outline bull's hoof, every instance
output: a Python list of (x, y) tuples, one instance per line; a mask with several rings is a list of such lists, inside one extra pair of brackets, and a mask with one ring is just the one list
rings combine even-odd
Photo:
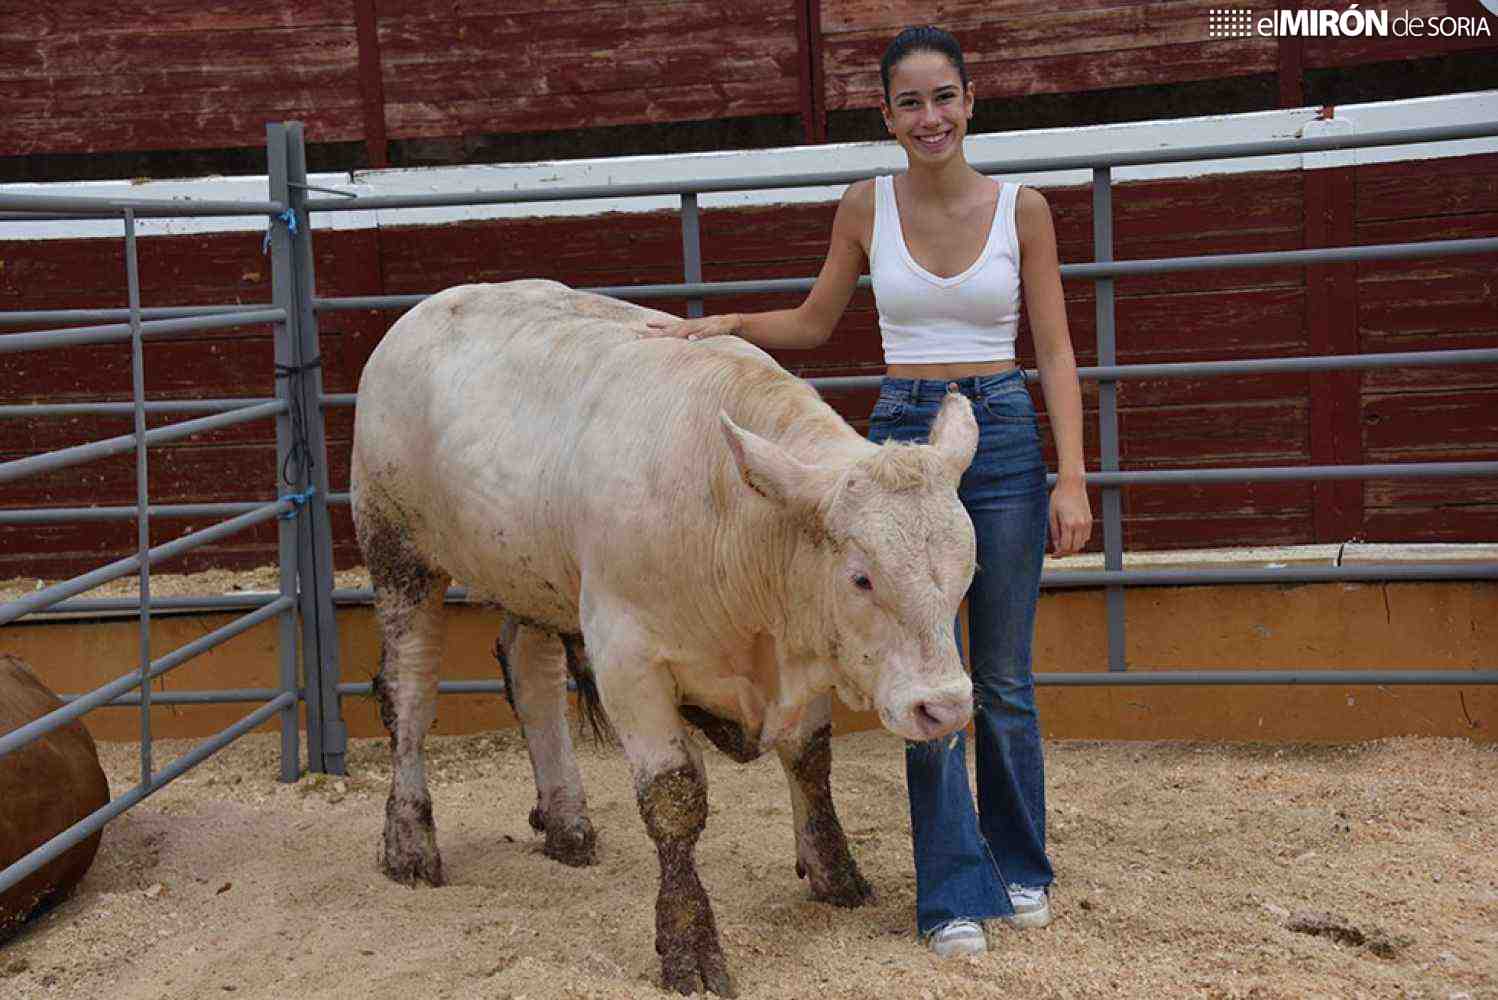
[(381, 865), (383, 873), (393, 881), (413, 888), (420, 882), (434, 887), (446, 885), (441, 855), (434, 850), (428, 855), (418, 851), (408, 851), (392, 850), (387, 840), (382, 854)]
[(558, 820), (547, 824), (545, 828), (546, 837), (543, 852), (546, 856), (572, 867), (590, 866), (595, 863), (596, 834), (590, 821), (585, 815), (567, 820)]
[[(811, 877), (812, 899), (840, 907), (853, 908), (873, 902), (877, 896), (870, 883), (863, 877), (856, 864), (849, 858), (846, 863), (835, 866), (827, 874), (813, 873)], [(798, 878), (808, 878), (807, 866), (798, 860), (796, 867)]]
[(855, 867), (842, 874), (829, 885), (821, 888), (813, 886), (813, 898), (832, 905), (849, 908), (857, 907), (873, 902), (876, 897), (874, 889)]
[(430, 799), (403, 801), (392, 796), (387, 802), (387, 816), (382, 840), (381, 867), (385, 875), (394, 881), (414, 887), (419, 881), (435, 887), (445, 885), (443, 865), (437, 846)]
[(698, 992), (700, 978), (700, 989), (704, 992), (730, 998), (736, 996), (726, 965), (726, 961), (720, 949), (715, 944), (700, 947), (695, 951), (687, 950), (662, 956), (663, 989), (683, 995), (690, 995)]
[(531, 828), (537, 832), (545, 832), (547, 828), (545, 813), (538, 804), (530, 812), (528, 818), (528, 822)]

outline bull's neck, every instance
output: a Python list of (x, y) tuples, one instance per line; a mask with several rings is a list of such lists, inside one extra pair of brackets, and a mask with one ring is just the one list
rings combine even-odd
[[(748, 494), (741, 482), (734, 482), (732, 496), (738, 496), (740, 529), (725, 533), (725, 565), (744, 569), (739, 579), (748, 602), (739, 621), (748, 633), (763, 631), (773, 635), (784, 655), (828, 661), (837, 658), (837, 638), (828, 624), (833, 620), (826, 606), (829, 562), (839, 558), (837, 541), (815, 524), (804, 523), (773, 502)], [(788, 434), (775, 442), (803, 463), (825, 467), (845, 467), (875, 447), (848, 428), (848, 435), (806, 435), (799, 440)], [(737, 480), (737, 470), (730, 465), (729, 471)]]

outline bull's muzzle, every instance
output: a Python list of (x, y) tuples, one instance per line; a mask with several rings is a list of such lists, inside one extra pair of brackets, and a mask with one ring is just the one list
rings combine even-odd
[(941, 739), (965, 727), (972, 717), (973, 708), (971, 683), (964, 673), (956, 679), (940, 686), (913, 686), (900, 693), (904, 696), (889, 700), (880, 706), (881, 720), (886, 728), (908, 740), (921, 742)]

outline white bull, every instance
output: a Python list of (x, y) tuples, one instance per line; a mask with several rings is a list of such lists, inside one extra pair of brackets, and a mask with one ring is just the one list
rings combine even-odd
[(974, 572), (974, 534), (955, 489), (976, 448), (977, 428), (965, 397), (949, 395), (927, 445), (871, 445), (803, 383), (747, 342), (729, 336), (697, 343), (637, 336), (658, 312), (541, 281), (453, 287), (416, 306), (393, 326), (368, 362), (359, 387), (352, 467), (353, 515), (374, 586), (383, 642), (377, 690), (395, 754), (381, 860), (387, 875), (406, 884), (443, 882), (421, 745), (434, 716), (445, 588), (456, 578), (508, 613), (501, 658), (531, 756), (539, 796), (530, 822), (546, 835), (546, 853), (572, 865), (592, 862), (594, 838), (565, 715), (568, 670), (607, 713), (631, 763), (639, 807), (661, 862), (656, 939), (667, 989), (732, 991), (693, 851), (707, 814), (704, 772), (688, 723), (739, 760), (775, 749), (791, 784), (798, 869), (820, 899), (851, 906), (871, 898), (834, 813), (829, 788), (829, 691), (858, 707), (875, 706), (885, 727), (910, 740), (937, 740), (967, 724), (972, 692), (957, 652), (951, 623)]

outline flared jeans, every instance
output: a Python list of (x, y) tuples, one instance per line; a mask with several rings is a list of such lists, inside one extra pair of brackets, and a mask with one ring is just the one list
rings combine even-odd
[(973, 686), (977, 803), (969, 787), (964, 732), (941, 741), (906, 744), (906, 766), (917, 884), (917, 930), (924, 935), (955, 919), (983, 920), (1013, 914), (1006, 886), (1046, 887), (1054, 880), (1045, 845), (1045, 798), (1043, 756), (1034, 696), (1031, 650), (1048, 519), (1048, 493), (1035, 411), (1021, 371), (947, 381), (885, 378), (871, 419), (869, 439), (923, 442), (950, 386), (970, 398), (980, 431), (976, 455), (960, 482), (959, 495), (975, 527), (977, 568), (968, 596), (969, 660)]

